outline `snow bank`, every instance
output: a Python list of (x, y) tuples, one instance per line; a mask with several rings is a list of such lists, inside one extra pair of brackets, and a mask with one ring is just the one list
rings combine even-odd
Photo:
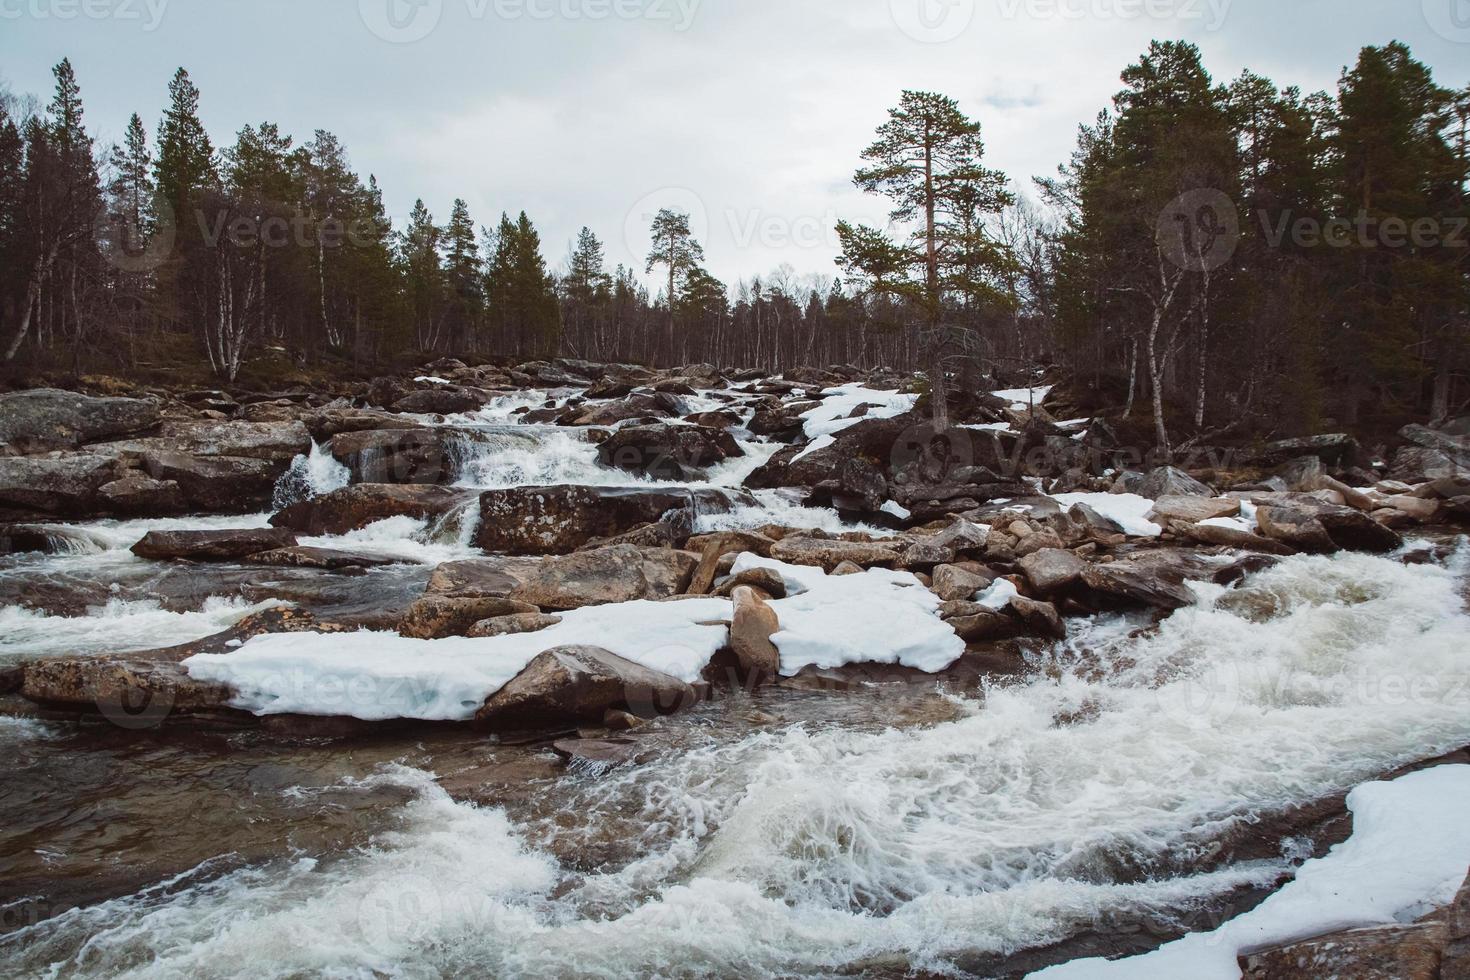
[(1013, 410), (1027, 410), (1033, 405), (1039, 407), (1054, 386), (1045, 387), (1010, 389), (992, 392), (993, 396), (1009, 402)]
[(1048, 978), (1159, 980), (1238, 980), (1241, 975), (1237, 960), (1239, 956), (1348, 929), (1406, 921), (1453, 900), (1470, 865), (1470, 824), (1463, 816), (1470, 804), (1470, 766), (1442, 766), (1386, 782), (1369, 783), (1353, 791), (1346, 802), (1354, 817), (1354, 835), (1323, 858), (1305, 862), (1293, 881), (1250, 912), (1209, 933), (1195, 933), (1149, 954), (1117, 961), (1079, 960), (1031, 975)]
[(781, 674), (791, 677), (807, 666), (830, 668), (857, 663), (898, 664), (932, 673), (945, 669), (964, 653), (965, 643), (938, 616), (939, 598), (910, 573), (871, 568), (863, 574), (832, 576), (817, 568), (791, 565), (745, 553), (736, 560), (735, 572), (760, 567), (776, 570), (787, 584), (788, 598), (771, 602), (782, 629), (771, 638), (781, 654)]
[[(860, 383), (851, 383), (824, 390), (822, 404), (803, 414), (805, 435), (811, 442), (804, 451), (797, 456), (797, 460), (833, 444), (836, 434), (866, 419), (878, 419), (891, 418), (912, 410), (918, 399), (917, 394), (905, 394), (895, 391), (876, 391), (865, 387)], [(870, 406), (865, 414), (856, 418), (849, 417), (862, 405)]]
[(731, 604), (724, 598), (661, 602), (640, 601), (582, 609), (562, 614), (562, 623), (540, 632), (482, 639), (413, 640), (389, 633), (321, 634), (282, 634), (257, 637), (226, 655), (198, 655), (183, 662), (194, 678), (228, 684), (238, 693), (234, 705), (259, 715), (290, 714), (352, 717), (373, 722), (405, 718), (428, 721), (467, 721), (481, 705), (544, 651), (573, 644), (601, 647), (638, 664), (692, 683), (727, 641)]
[(1073, 493), (1052, 495), (1053, 499), (1059, 502), (1065, 510), (1079, 503), (1087, 504), (1102, 515), (1118, 523), (1128, 535), (1142, 537), (1158, 537), (1164, 532), (1161, 526), (1147, 519), (1157, 501), (1134, 494), (1093, 493)]

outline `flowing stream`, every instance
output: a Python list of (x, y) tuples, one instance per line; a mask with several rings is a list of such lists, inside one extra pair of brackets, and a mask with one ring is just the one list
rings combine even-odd
[(18, 760), (0, 795), (6, 925), (0, 960), (13, 975), (158, 976), (681, 976), (947, 973), (1109, 925), (1161, 929), (1242, 889), (1270, 887), (1306, 853), (1290, 840), (1276, 854), (1220, 864), (1218, 841), (1296, 804), (1342, 792), (1381, 773), (1470, 744), (1465, 577), (1470, 557), (1463, 548), (1444, 565), (1356, 555), (1291, 558), (1232, 589), (1200, 586), (1201, 603), (1151, 628), (1124, 616), (1084, 621), (1068, 642), (1032, 652), (1033, 672), (1005, 683), (955, 690), (933, 681), (832, 693), (785, 688), (724, 698), (654, 726), (645, 758), (610, 772), (564, 770), (545, 748), (501, 746), (446, 732), (342, 746), (269, 744), (249, 734), (152, 743), (16, 720), (0, 726), (0, 739)]

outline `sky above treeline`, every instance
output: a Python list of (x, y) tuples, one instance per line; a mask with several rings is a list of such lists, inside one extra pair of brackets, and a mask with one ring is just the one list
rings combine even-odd
[(356, 171), (377, 174), (397, 228), (419, 196), (443, 222), (455, 197), (465, 198), (477, 223), (493, 225), (500, 212), (526, 210), (538, 225), (550, 265), (559, 268), (578, 229), (587, 224), (606, 242), (609, 262), (644, 266), (648, 221), (661, 206), (689, 211), (712, 273), (730, 283), (788, 264), (799, 274), (833, 274), (838, 217), (882, 224), (886, 208), (850, 183), (860, 154), (904, 87), (944, 92), (982, 123), (988, 162), (1030, 191), (1032, 176), (1053, 174), (1075, 144), (1076, 128), (1110, 103), (1120, 72), (1156, 38), (1194, 41), (1218, 82), (1248, 67), (1283, 85), (1329, 90), (1362, 46), (1402, 39), (1450, 87), (1470, 82), (1470, 0), (464, 0), (0, 0), (0, 78), (14, 90), (50, 97), (52, 64), (70, 56), (82, 85), (90, 131), (103, 143), (117, 141), (134, 110), (154, 132), (174, 68), (186, 66), (202, 93), (201, 114), (218, 148), (247, 122), (273, 121), (304, 143), (317, 127), (332, 130), (347, 144)]

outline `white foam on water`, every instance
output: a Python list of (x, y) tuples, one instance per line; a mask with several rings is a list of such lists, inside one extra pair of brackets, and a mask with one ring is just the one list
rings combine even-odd
[(483, 556), (483, 552), (471, 543), (478, 513), (478, 500), (466, 511), (446, 518), (441, 522), (433, 522), (404, 515), (388, 518), (340, 535), (298, 538), (298, 543), (302, 546), (359, 552), (401, 560), (405, 563), (431, 565)]
[(1241, 887), (1270, 885), (1291, 868), (1287, 859), (1195, 871), (1223, 835), (1290, 806), (1331, 796), (1400, 766), (1469, 743), (1462, 554), (1451, 569), (1360, 555), (1288, 558), (1236, 590), (1214, 590), (1142, 636), (1128, 620), (1106, 617), (1078, 624), (1072, 640), (1054, 648), (1052, 669), (959, 703), (961, 718), (927, 727), (868, 732), (833, 726), (785, 727), (732, 741), (718, 737), (597, 779), (576, 776), (561, 809), (581, 815), (577, 830), (548, 817), (535, 831), (562, 835), (558, 853), (575, 853), (580, 835), (632, 834), (633, 860), (594, 872), (562, 870), (499, 811), (451, 802), (421, 774), (398, 774), (419, 792), (397, 830), (336, 861), (259, 866), (211, 882), (136, 896), (60, 917), (0, 940), (0, 954), (18, 970), (73, 975), (334, 976), (818, 976), (874, 969), (955, 971), (956, 956), (1017, 951), (1137, 917), (1163, 922)]
[(104, 606), (91, 608), (86, 615), (71, 617), (53, 616), (16, 606), (0, 607), (0, 664), (57, 655), (119, 653), (164, 648), (197, 640), (224, 631), (249, 615), (282, 605), (274, 599), (251, 604), (238, 597), (211, 597), (197, 611), (177, 612), (166, 610), (157, 601), (113, 599)]
[(274, 510), (280, 510), (297, 503), (327, 494), (350, 485), (351, 479), (351, 470), (339, 461), (321, 444), (314, 442), (309, 454), (297, 456), (286, 473), (282, 475), (275, 488), (273, 499)]
[(749, 530), (768, 525), (776, 525), (804, 530), (813, 529), (836, 533), (859, 531), (876, 536), (891, 537), (897, 533), (892, 529), (860, 522), (846, 523), (835, 509), (805, 506), (799, 502), (805, 492), (780, 490), (760, 490), (752, 492), (758, 503), (754, 506), (736, 506), (727, 512), (700, 516), (695, 523), (698, 534), (726, 530)]

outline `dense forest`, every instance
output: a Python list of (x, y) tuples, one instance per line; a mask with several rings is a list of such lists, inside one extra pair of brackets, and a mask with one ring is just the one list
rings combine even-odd
[[(1373, 415), (1449, 417), (1470, 404), (1469, 89), (1444, 89), (1402, 44), (1364, 48), (1332, 93), (1305, 94), (1248, 72), (1223, 85), (1210, 77), (1194, 45), (1158, 41), (1126, 71), (1112, 105), (1080, 128), (1076, 150), (1055, 176), (1026, 188), (985, 165), (980, 126), (943, 95), (905, 91), (868, 149), (854, 148), (857, 186), (894, 202), (887, 230), (841, 223), (839, 269), (816, 284), (786, 271), (731, 287), (711, 276), (685, 215), (664, 210), (654, 218), (646, 267), (608, 269), (597, 234), (584, 228), (568, 256), (551, 263), (532, 219), (522, 211), (479, 225), (462, 199), (442, 221), (419, 200), (403, 228), (391, 226), (376, 179), (355, 172), (343, 143), (324, 129), (302, 143), (268, 122), (243, 126), (231, 146), (214, 147), (200, 118), (200, 93), (182, 68), (173, 78), (156, 132), (133, 114), (121, 145), (100, 147), (87, 132), (81, 91), (70, 62), (58, 64), (50, 102), (0, 92), (0, 360), (12, 371), (127, 373), (163, 362), (193, 361), (226, 383), (255, 363), (365, 374), (414, 354), (517, 359), (562, 356), (668, 365), (700, 361), (772, 369), (839, 363), (920, 371), (940, 385), (1031, 364), (1055, 364), (1095, 389), (1101, 401), (1140, 416), (1165, 448), (1184, 434), (1256, 426), (1304, 432)], [(651, 295), (639, 273), (660, 283)]]

